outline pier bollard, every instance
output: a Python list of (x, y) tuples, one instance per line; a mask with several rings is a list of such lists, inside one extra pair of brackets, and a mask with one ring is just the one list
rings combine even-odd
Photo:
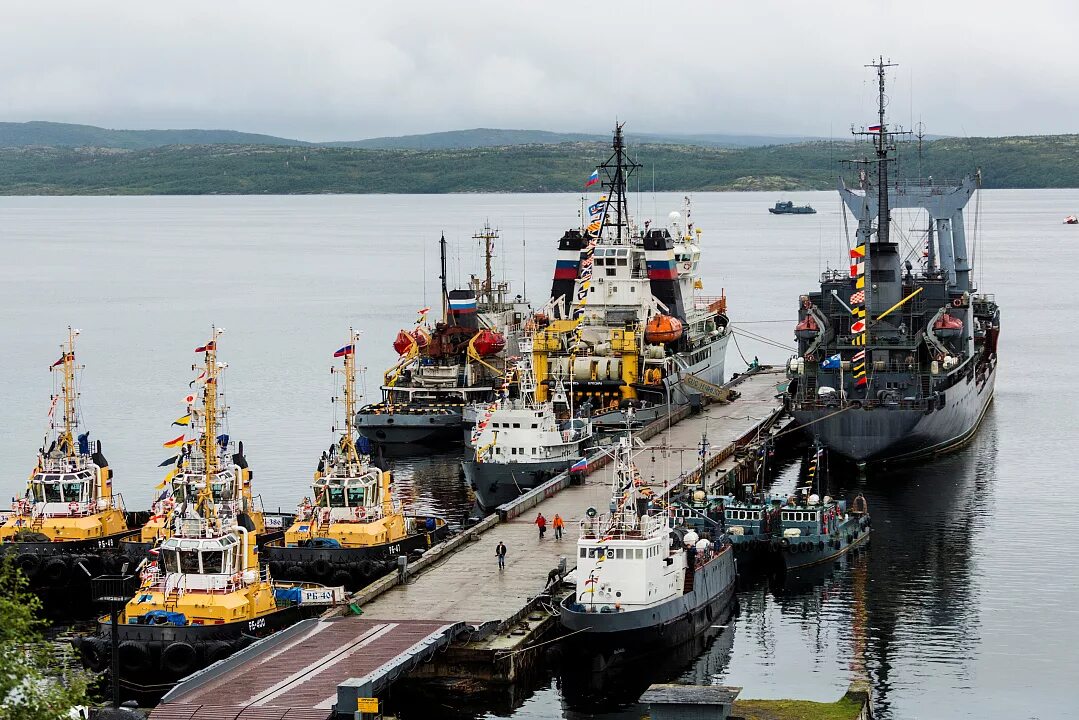
[(408, 559), (406, 555), (399, 555), (397, 558), (397, 564), (399, 581), (402, 585), (406, 583)]

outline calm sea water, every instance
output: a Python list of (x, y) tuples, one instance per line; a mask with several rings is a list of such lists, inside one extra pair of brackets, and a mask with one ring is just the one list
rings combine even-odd
[[(177, 416), (181, 416), (195, 347), (207, 340), (212, 323), (227, 329), (219, 348), (229, 367), (226, 387), (232, 436), (245, 442), (258, 490), (269, 507), (292, 507), (305, 493), (321, 448), (331, 441), (332, 352), (345, 342), (350, 324), (363, 333), (359, 353), (372, 389), (393, 359), (392, 338), (423, 306), (438, 305), (438, 235), (450, 240), (450, 283), (479, 271), (481, 246), (470, 237), (488, 220), (501, 229), (504, 242), (496, 265), (535, 301), (546, 298), (558, 236), (575, 222), (579, 199), (570, 195), (155, 198), (0, 198), (0, 493), (18, 494), (45, 431), (52, 382), (48, 371), (69, 324), (82, 330), (76, 353), (86, 368), (81, 389), (85, 422), (104, 447), (129, 508), (146, 507)], [(1070, 330), (1073, 274), (1079, 265), (1079, 230), (1060, 223), (1079, 206), (1075, 191), (985, 191), (980, 202), (976, 261), (983, 291), (996, 293), (1005, 321), (996, 400), (975, 443), (939, 461), (862, 477), (833, 476), (833, 493), (865, 492), (875, 520), (871, 549), (824, 576), (790, 588), (757, 587), (740, 592), (740, 614), (705, 649), (670, 672), (690, 681), (742, 685), (744, 697), (836, 698), (856, 673), (869, 674), (882, 718), (1051, 718), (1072, 715), (1079, 699), (1073, 677), (1079, 637), (1079, 609), (1072, 594), (1079, 583), (1074, 551), (1079, 524), (1069, 492), (1077, 467), (1074, 443), (1079, 391), (1065, 372), (1079, 355), (1079, 335)], [(820, 269), (844, 265), (844, 226), (835, 193), (790, 194), (821, 211), (810, 217), (772, 217), (765, 210), (779, 196), (724, 193), (694, 195), (693, 218), (703, 230), (705, 292), (727, 291), (732, 319), (743, 332), (727, 360), (731, 371), (743, 368), (742, 356), (780, 364), (789, 356), (797, 295), (811, 288)], [(473, 503), (451, 456), (398, 459), (398, 479), (409, 504), (462, 518)], [(593, 711), (552, 681), (496, 713), (521, 718), (571, 717)], [(647, 195), (638, 202), (642, 216), (663, 219), (682, 206), (680, 195)], [(898, 223), (916, 254), (919, 222), (913, 216)], [(778, 482), (793, 484), (793, 467)], [(633, 707), (613, 715), (639, 716)]]

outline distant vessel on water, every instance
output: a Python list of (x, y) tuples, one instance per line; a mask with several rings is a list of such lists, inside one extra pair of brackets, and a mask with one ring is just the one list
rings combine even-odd
[(504, 355), (515, 351), (516, 335), (528, 312), (527, 303), (521, 295), (510, 299), (508, 283), (495, 281), (493, 274), (494, 241), (498, 239), (498, 232), (488, 225), (476, 237), (484, 242), (486, 265), (484, 278), (473, 277), (468, 289), (448, 291), (447, 287), (446, 244), (444, 235), (440, 243), (442, 294), (442, 319), (432, 328), (426, 324), (427, 308), (422, 310), (414, 329), (399, 331), (393, 346), (401, 358), (385, 374), (381, 401), (360, 408), (355, 419), (358, 432), (373, 442), (385, 445), (412, 444), (439, 446), (461, 443), (465, 423), (464, 408), (472, 403), (487, 403), (494, 399), (496, 386), (504, 376)]
[[(850, 272), (828, 271), (822, 275), (820, 289), (800, 297), (796, 329), (798, 353), (788, 362), (785, 401), (794, 418), (824, 446), (858, 463), (905, 460), (951, 449), (972, 438), (993, 396), (1001, 313), (993, 295), (977, 293), (973, 275), (973, 253), (967, 247), (963, 209), (980, 184), (980, 174), (957, 181), (890, 179), (894, 135), (885, 118), (885, 61), (874, 62), (879, 84), (878, 123), (859, 133), (872, 139), (876, 158), (864, 162), (855, 189), (840, 182), (840, 196), (858, 223), (855, 245), (850, 248)], [(892, 208), (924, 209), (930, 218), (920, 265), (917, 270), (890, 233)]]
[(666, 415), (669, 407), (680, 407), (700, 400), (701, 395), (717, 391), (724, 378), (725, 351), (730, 335), (725, 295), (705, 296), (698, 292), (705, 287), (699, 275), (702, 231), (694, 226), (687, 197), (683, 214), (670, 213), (670, 229), (634, 225), (629, 212), (627, 181), (638, 165), (627, 156), (620, 124), (614, 132), (612, 156), (593, 173), (606, 193), (582, 211), (581, 228), (566, 231), (560, 242), (549, 301), (525, 330), (533, 332), (532, 368), (536, 378), (535, 401), (545, 403), (560, 384), (570, 394), (573, 407), (592, 406), (596, 430), (625, 428), (625, 408), (634, 405), (636, 420), (646, 423)]
[(815, 214), (816, 210), (809, 205), (795, 206), (792, 201), (780, 201), (775, 203), (774, 207), (768, 209), (770, 214)]

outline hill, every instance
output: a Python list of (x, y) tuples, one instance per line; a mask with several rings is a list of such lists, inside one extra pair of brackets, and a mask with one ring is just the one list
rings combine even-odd
[[(89, 148), (0, 148), (0, 194), (215, 194), (534, 192), (578, 192), (591, 169), (610, 155), (606, 144), (577, 142), (548, 145), (541, 144), (438, 150), (380, 150), (328, 147), (278, 147), (267, 145), (178, 145), (136, 150)], [(716, 148), (656, 144), (635, 146), (632, 153), (642, 165), (641, 186), (651, 188), (653, 168), (657, 191), (762, 190), (832, 189), (842, 168), (838, 161), (863, 156), (867, 147), (849, 142), (812, 142), (747, 148)], [(981, 166), (986, 188), (1079, 187), (1079, 135), (998, 138), (942, 139), (926, 143), (920, 174), (953, 179)], [(915, 175), (916, 156), (910, 146), (900, 147), (898, 177)]]
[[(561, 133), (545, 131), (478, 128), (474, 129), (391, 137), (385, 137), (354, 141), (320, 143), (325, 146), (376, 149), (400, 149), (415, 150), (460, 149), (536, 144), (591, 143), (609, 143), (609, 135), (578, 133)], [(667, 144), (733, 148), (795, 143), (820, 138), (809, 138), (802, 136), (784, 136), (720, 134), (684, 134), (626, 133), (627, 142), (634, 144)]]
[(188, 145), (201, 144), (252, 144), (297, 146), (311, 143), (265, 135), (226, 130), (181, 129), (177, 130), (115, 130), (86, 125), (37, 121), (21, 123), (0, 122), (0, 147), (90, 147), (132, 149), (143, 149), (178, 144)]

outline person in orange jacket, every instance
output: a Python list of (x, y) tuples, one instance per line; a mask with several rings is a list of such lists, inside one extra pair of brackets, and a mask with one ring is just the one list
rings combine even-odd
[(553, 520), (553, 525), (555, 533), (555, 539), (558, 540), (562, 539), (563, 532), (564, 526), (564, 522), (560, 515), (556, 513)]

